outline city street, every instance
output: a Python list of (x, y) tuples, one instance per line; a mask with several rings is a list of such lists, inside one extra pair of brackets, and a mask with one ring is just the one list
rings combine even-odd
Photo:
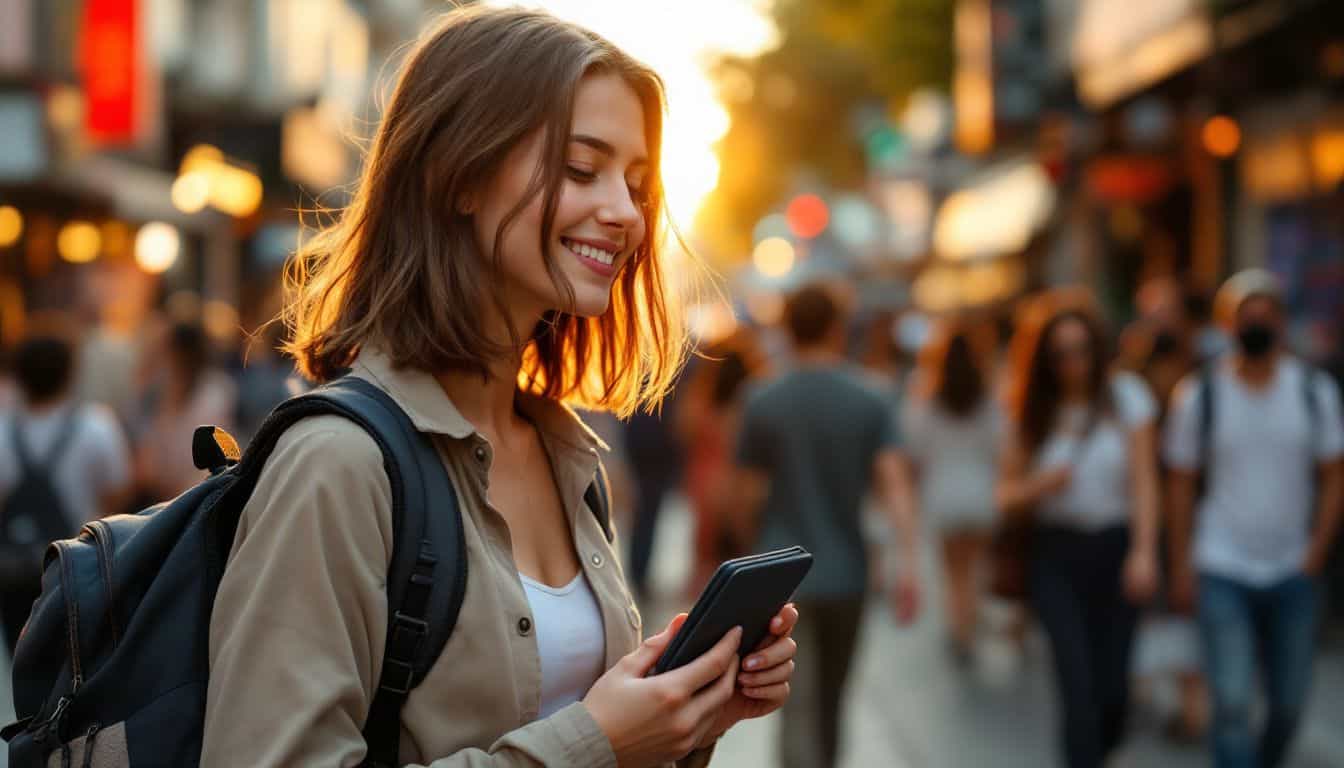
[[(1053, 732), (1054, 693), (1043, 635), (1031, 635), (1025, 660), (1015, 664), (1005, 645), (986, 647), (976, 672), (959, 672), (945, 652), (940, 629), (938, 586), (931, 554), (925, 552), (926, 608), (919, 621), (909, 629), (898, 628), (885, 605), (874, 600), (866, 619), (845, 712), (844, 768), (891, 766), (899, 768), (1041, 768), (1057, 764)], [(1333, 768), (1344, 751), (1344, 651), (1336, 648), (1318, 661), (1308, 719), (1298, 740), (1290, 768)], [(1176, 747), (1163, 740), (1158, 712), (1171, 698), (1171, 692), (1158, 683), (1147, 687), (1152, 706), (1136, 708), (1130, 741), (1114, 768), (1195, 768), (1209, 764), (1202, 747)], [(775, 764), (775, 718), (741, 724), (722, 741), (715, 763), (736, 768), (766, 768)], [(681, 504), (674, 501), (665, 507), (654, 568), (656, 577), (669, 591), (682, 575), (678, 554), (688, 551), (690, 530)], [(647, 620), (649, 628), (668, 618), (671, 608)]]

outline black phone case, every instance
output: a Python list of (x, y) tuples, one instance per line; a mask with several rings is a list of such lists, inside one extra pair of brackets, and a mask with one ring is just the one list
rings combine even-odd
[(726, 561), (719, 566), (678, 633), (653, 668), (652, 674), (660, 674), (687, 664), (707, 652), (735, 626), (744, 628), (739, 655), (744, 657), (753, 651), (769, 631), (769, 622), (792, 597), (811, 567), (813, 556), (800, 546)]

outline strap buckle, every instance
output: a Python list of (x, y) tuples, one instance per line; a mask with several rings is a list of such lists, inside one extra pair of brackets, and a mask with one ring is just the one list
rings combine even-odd
[(414, 668), (412, 664), (389, 658), (384, 661), (382, 676), (378, 689), (403, 696), (408, 694), (412, 687)]
[(381, 682), (378, 688), (401, 695), (407, 695), (413, 686), (414, 661), (420, 645), (429, 632), (429, 624), (425, 620), (396, 611), (393, 618), (393, 630), (386, 649)]
[(397, 629), (405, 628), (409, 631), (421, 636), (427, 635), (429, 631), (428, 621), (396, 611), (394, 615), (393, 622)]

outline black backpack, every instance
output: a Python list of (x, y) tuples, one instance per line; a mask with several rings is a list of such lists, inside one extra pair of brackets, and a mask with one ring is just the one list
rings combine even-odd
[[(192, 448), (197, 464), (212, 475), (178, 498), (134, 514), (89, 522), (75, 539), (54, 542), (47, 551), (41, 592), (16, 650), (13, 675), (14, 706), (20, 719), (0, 733), (9, 742), (10, 768), (38, 768), (59, 749), (62, 765), (101, 766), (102, 754), (120, 766), (179, 768), (199, 765), (208, 678), (208, 631), (213, 603), (241, 513), (279, 436), (299, 419), (324, 414), (340, 415), (362, 426), (379, 444), (392, 491), (394, 546), (387, 582), (389, 625), (380, 681), (364, 729), (370, 768), (398, 765), (401, 708), (409, 691), (422, 682), (453, 629), (466, 587), (467, 560), (456, 494), (435, 447), (384, 392), (363, 379), (345, 377), (277, 406), (241, 457), (229, 436), (211, 427), (198, 428)], [(611, 540), (605, 484), (599, 476), (584, 497)]]
[(42, 573), (43, 553), (48, 542), (68, 536), (73, 527), (55, 486), (53, 474), (73, 439), (76, 428), (77, 408), (71, 407), (63, 418), (55, 440), (45, 456), (35, 459), (24, 439), (21, 420), (16, 412), (10, 423), (11, 437), (20, 472), (18, 483), (0, 503), (0, 590), (31, 592), (38, 587)]

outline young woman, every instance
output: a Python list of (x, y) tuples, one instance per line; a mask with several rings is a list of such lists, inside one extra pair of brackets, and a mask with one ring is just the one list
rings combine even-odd
[[(698, 661), (662, 676), (645, 676), (684, 617), (645, 641), (616, 555), (581, 499), (598, 470), (600, 444), (562, 402), (629, 412), (663, 395), (682, 359), (684, 339), (664, 292), (660, 258), (663, 199), (659, 176), (663, 99), (658, 76), (591, 32), (536, 12), (472, 8), (449, 13), (411, 52), (381, 123), (354, 200), (338, 221), (300, 252), (286, 315), (294, 334), (289, 346), (306, 375), (320, 382), (351, 371), (386, 390), (436, 444), (460, 496), (470, 576), (456, 630), (425, 681), (411, 692), (402, 712), (401, 763), (439, 768), (491, 766), (598, 766), (705, 765), (715, 740), (737, 721), (775, 711), (788, 696), (797, 612), (787, 606), (773, 622), (771, 637), (738, 667), (736, 629)], [(391, 546), (390, 492), (378, 448), (359, 428), (337, 417), (300, 421), (278, 443), (242, 517), (212, 617), (203, 766), (356, 766), (367, 754), (361, 735), (381, 666), (387, 614), (384, 587)]]
[(944, 327), (922, 357), (918, 381), (904, 407), (903, 422), (908, 448), (915, 466), (922, 515), (940, 531), (942, 540), (946, 612), (953, 652), (960, 662), (971, 659), (979, 610), (979, 579), (995, 517), (993, 499), (1003, 419), (985, 371), (990, 340), (957, 323)]
[(1076, 297), (1049, 295), (1027, 316), (1013, 343), (1015, 425), (1002, 464), (998, 496), (999, 505), (1011, 514), (1032, 514), (1035, 522), (1029, 581), (1032, 604), (1049, 638), (1059, 691), (1065, 764), (1071, 768), (1099, 768), (1122, 740), (1128, 701), (1129, 662), (1138, 606), (1154, 593), (1156, 577), (1156, 504), (1155, 405), (1143, 382), (1131, 374), (1111, 373), (1103, 331), (1089, 304)]

